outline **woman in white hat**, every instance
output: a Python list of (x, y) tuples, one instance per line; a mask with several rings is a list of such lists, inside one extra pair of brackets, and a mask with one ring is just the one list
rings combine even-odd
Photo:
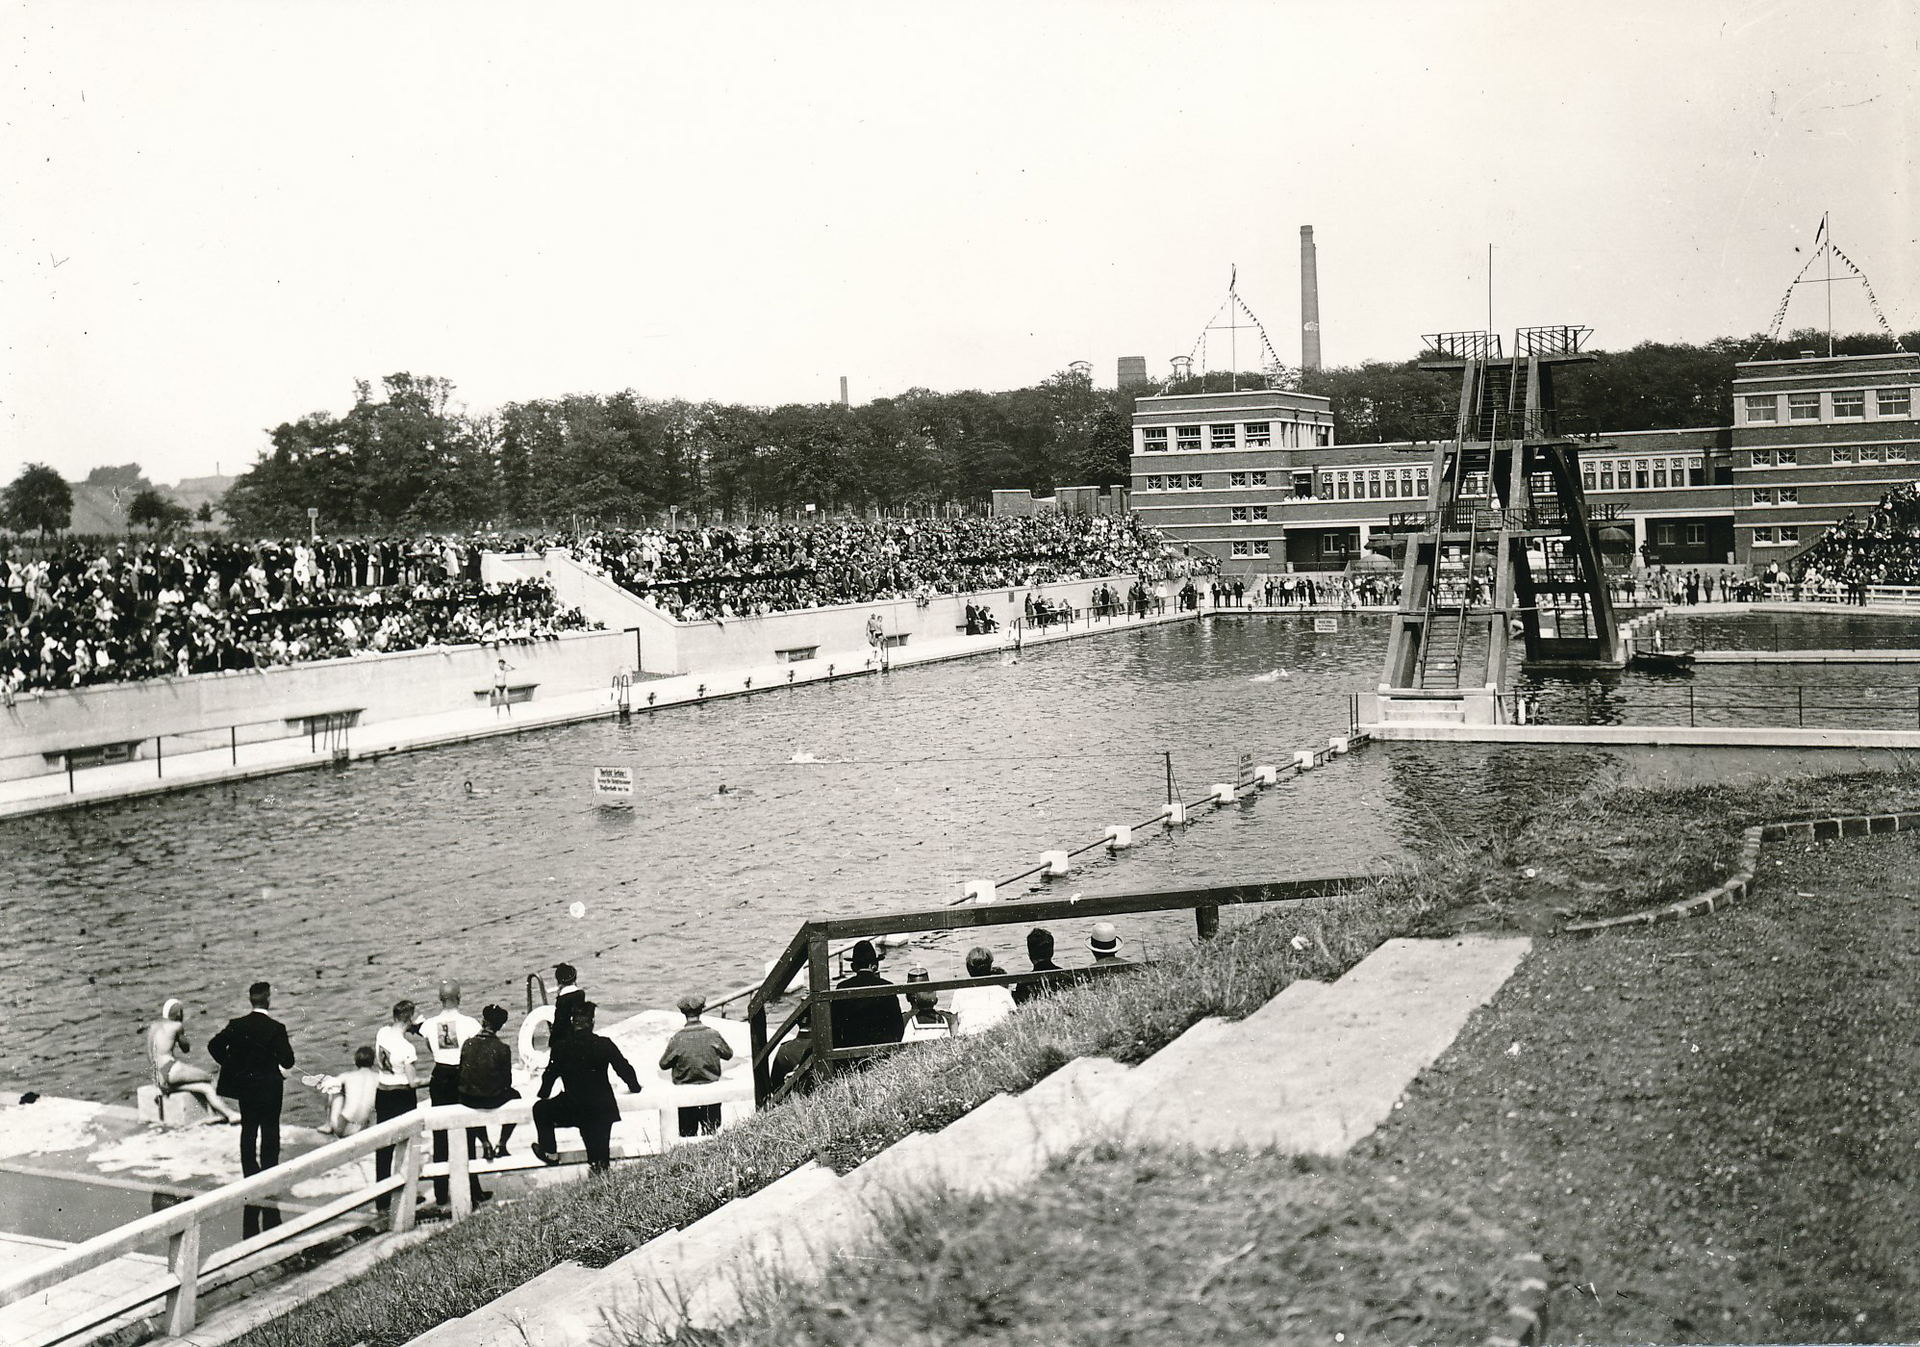
[(161, 1008), (159, 1017), (147, 1027), (146, 1046), (153, 1082), (162, 1095), (178, 1092), (187, 1093), (200, 1098), (220, 1122), (238, 1123), (240, 1114), (228, 1106), (215, 1091), (211, 1074), (182, 1060), (192, 1049), (184, 1030), (185, 1005), (177, 998), (168, 998)]

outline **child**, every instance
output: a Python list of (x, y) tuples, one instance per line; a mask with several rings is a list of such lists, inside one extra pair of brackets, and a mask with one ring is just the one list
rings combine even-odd
[[(659, 1063), (660, 1070), (670, 1070), (674, 1085), (710, 1083), (721, 1079), (722, 1061), (733, 1056), (730, 1044), (718, 1031), (704, 1024), (701, 1018), (706, 1006), (705, 997), (696, 993), (681, 998), (678, 1005), (686, 1019), (685, 1025), (671, 1038)], [(709, 1134), (718, 1130), (721, 1123), (721, 1105), (682, 1106), (679, 1110), (679, 1133), (683, 1138)]]
[(377, 1076), (374, 1070), (375, 1054), (373, 1047), (364, 1045), (355, 1050), (354, 1069), (340, 1076), (302, 1075), (302, 1082), (330, 1098), (330, 1114), (328, 1123), (319, 1128), (320, 1132), (338, 1137), (350, 1136), (366, 1128), (373, 1119)]

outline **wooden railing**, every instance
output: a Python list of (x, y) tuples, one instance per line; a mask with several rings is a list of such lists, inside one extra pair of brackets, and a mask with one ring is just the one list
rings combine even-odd
[[(1200, 939), (1211, 938), (1217, 931), (1219, 909), (1224, 906), (1301, 901), (1352, 890), (1367, 882), (1366, 876), (1342, 875), (1282, 881), (1252, 881), (1186, 889), (1140, 891), (1067, 900), (1017, 901), (805, 922), (773, 964), (748, 1006), (756, 1100), (763, 1106), (776, 1102), (804, 1079), (829, 1077), (838, 1064), (893, 1049), (894, 1044), (837, 1048), (833, 1046), (833, 1009), (838, 1002), (866, 997), (977, 986), (1064, 983), (1111, 975), (1135, 966), (1127, 963), (863, 988), (837, 988), (831, 983), (831, 943), (915, 932), (1092, 919), (1160, 911), (1193, 910)], [(810, 1011), (810, 1050), (807, 1061), (776, 1092), (771, 1081), (771, 1060), (781, 1043)], [(808, 989), (777, 1026), (769, 1032), (768, 1013), (804, 967)]]
[[(419, 1109), (326, 1144), (286, 1162), (89, 1239), (0, 1279), (0, 1308), (48, 1290), (165, 1239), (168, 1249), (165, 1271), (129, 1294), (97, 1305), (61, 1328), (67, 1336), (164, 1299), (165, 1332), (179, 1337), (195, 1327), (200, 1291), (223, 1270), (390, 1195), (390, 1230), (400, 1234), (416, 1227), (419, 1182), (443, 1178), (448, 1182), (449, 1215), (456, 1223), (472, 1213), (471, 1176), (542, 1168), (530, 1155), (491, 1162), (470, 1162), (465, 1142), (466, 1129), (531, 1124), (532, 1100), (518, 1100), (497, 1109), (480, 1110), (454, 1105)], [(250, 1207), (270, 1207), (295, 1185), (350, 1166), (389, 1145), (396, 1149), (391, 1177), (360, 1185), (326, 1204), (299, 1213), (236, 1244), (210, 1254), (202, 1254), (203, 1229)], [(648, 1083), (641, 1095), (619, 1094), (623, 1118), (658, 1111), (661, 1149), (680, 1142), (674, 1117), (680, 1107), (747, 1101), (753, 1096), (744, 1074), (707, 1085), (681, 1086)], [(447, 1132), (449, 1161), (428, 1162), (435, 1133)], [(562, 1163), (578, 1165), (585, 1159), (583, 1152), (566, 1152)]]

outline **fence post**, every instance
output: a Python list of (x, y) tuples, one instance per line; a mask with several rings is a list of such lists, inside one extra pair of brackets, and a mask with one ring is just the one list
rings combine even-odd
[(1217, 906), (1202, 905), (1195, 908), (1195, 912), (1198, 935), (1201, 940), (1208, 940), (1214, 938), (1218, 931), (1219, 919), (1219, 910)]
[(74, 777), (74, 770), (71, 753), (63, 754), (69, 785), (69, 794), (75, 793), (76, 789)]
[(767, 1046), (767, 1033), (766, 1010), (757, 994), (749, 1003), (750, 1060), (753, 1064), (753, 1069), (756, 1110), (764, 1106), (767, 1095), (771, 1093), (770, 1063), (763, 1059)]
[(1797, 722), (1800, 727), (1804, 727), (1804, 685), (1796, 685)]
[(422, 1131), (414, 1130), (400, 1144), (403, 1149), (397, 1169), (402, 1180), (392, 1205), (392, 1231), (397, 1234), (411, 1231), (415, 1224), (418, 1184), (422, 1163)]
[(458, 1222), (471, 1215), (473, 1210), (470, 1171), (471, 1157), (466, 1128), (444, 1128), (449, 1159), (448, 1190), (452, 1221)]
[(824, 930), (809, 923), (808, 939), (809, 998), (812, 1010), (811, 1031), (816, 1047), (812, 1071), (822, 1081), (831, 1077), (834, 1065), (831, 1055), (834, 1043), (833, 1018), (833, 1002), (820, 999), (821, 994), (831, 989), (827, 937)]
[(1695, 694), (1693, 686), (1689, 683), (1688, 691), (1689, 727), (1694, 727), (1696, 723), (1695, 716)]
[(166, 1295), (167, 1332), (174, 1337), (183, 1336), (195, 1327), (197, 1319), (197, 1284), (200, 1262), (200, 1227), (197, 1222), (170, 1237), (168, 1267), (178, 1284)]
[(163, 778), (163, 757), (162, 736), (156, 736), (156, 778)]
[(237, 726), (230, 726), (230, 747), (231, 763), (237, 766)]

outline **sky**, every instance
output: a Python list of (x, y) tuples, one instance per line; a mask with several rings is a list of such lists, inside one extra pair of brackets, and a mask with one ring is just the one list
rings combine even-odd
[[(0, 212), (0, 482), (32, 460), (78, 478), (95, 464), (139, 461), (156, 482), (245, 468), (278, 422), (351, 405), (355, 383), (401, 370), (449, 378), (470, 410), (581, 391), (767, 404), (834, 399), (843, 374), (857, 403), (904, 390), (1023, 387), (1084, 358), (1110, 387), (1119, 355), (1142, 355), (1157, 376), (1195, 345), (1233, 274), (1286, 362), (1299, 362), (1299, 226), (1316, 228), (1325, 363), (1410, 358), (1422, 333), (1487, 325), (1490, 246), (1493, 326), (1585, 322), (1602, 348), (1762, 331), (1807, 256), (1823, 212), (1899, 331), (1920, 327), (1919, 6), (1900, 0), (1341, 3), (674, 4), (12, 3), (0, 18), (17, 62), (3, 97), (8, 208)], [(1838, 330), (1876, 327), (1858, 285), (1834, 287)], [(1824, 325), (1824, 295), (1803, 287), (1787, 325)]]

